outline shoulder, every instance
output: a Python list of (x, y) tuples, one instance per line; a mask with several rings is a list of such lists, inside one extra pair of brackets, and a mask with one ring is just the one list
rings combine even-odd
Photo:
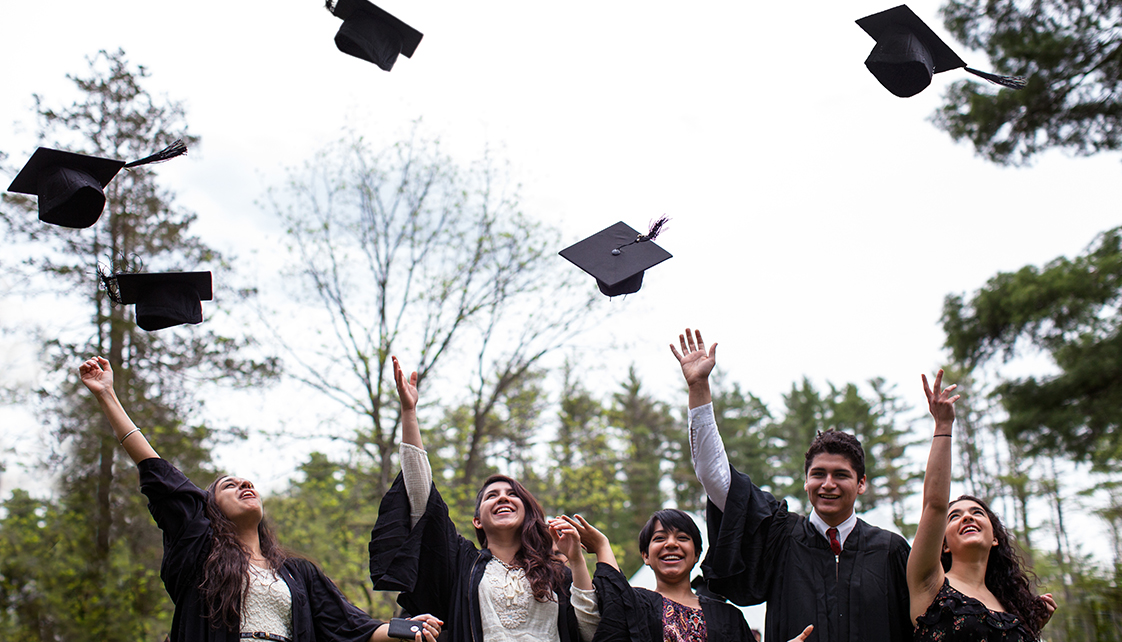
[(872, 525), (859, 518), (855, 527), (855, 531), (860, 533), (869, 545), (887, 548), (895, 551), (902, 550), (906, 552), (910, 549), (906, 539), (897, 533), (880, 528)]

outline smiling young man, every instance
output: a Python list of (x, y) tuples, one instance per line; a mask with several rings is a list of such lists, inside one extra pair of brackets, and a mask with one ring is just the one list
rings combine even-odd
[(858, 440), (845, 432), (820, 432), (805, 454), (805, 487), (812, 510), (808, 517), (789, 512), (786, 501), (780, 502), (730, 465), (714, 417), (708, 378), (715, 364), (716, 343), (706, 352), (700, 331), (679, 336), (682, 353), (671, 345), (689, 387), (689, 436), (695, 470), (708, 495), (707, 522), (711, 549), (701, 565), (711, 590), (741, 605), (767, 603), (764, 640), (790, 640), (808, 624), (814, 625), (811, 641), (849, 642), (880, 641), (903, 642), (912, 640), (906, 573), (909, 546), (902, 537), (858, 520), (853, 508), (858, 496), (866, 492), (864, 452)]

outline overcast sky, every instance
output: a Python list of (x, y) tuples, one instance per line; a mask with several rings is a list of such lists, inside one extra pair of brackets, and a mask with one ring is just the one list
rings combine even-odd
[[(392, 143), (422, 118), (421, 131), (467, 162), (489, 146), (511, 161), (525, 212), (563, 229), (557, 250), (621, 219), (639, 229), (663, 213), (673, 220), (658, 242), (675, 257), (648, 272), (639, 294), (600, 302), (618, 309), (609, 326), (571, 347), (577, 357), (599, 365), (605, 344), (628, 344), (598, 367), (589, 387), (613, 388), (633, 361), (656, 396), (684, 401), (678, 369), (666, 346), (688, 325), (720, 343), (718, 362), (732, 378), (779, 410), (782, 394), (805, 375), (821, 386), (885, 377), (913, 407), (924, 404), (918, 373), (934, 371), (945, 359), (939, 319), (944, 295), (975, 290), (996, 273), (1080, 252), (1099, 232), (1118, 224), (1118, 156), (1083, 159), (1050, 152), (1029, 168), (1007, 169), (988, 164), (928, 122), (946, 84), (969, 76), (960, 71), (940, 74), (923, 94), (904, 100), (887, 93), (861, 64), (874, 43), (853, 21), (891, 6), (867, 0), (822, 3), (664, 2), (387, 1), (382, 6), (425, 34), (412, 60), (401, 58), (390, 74), (338, 51), (331, 40), (340, 23), (314, 0), (172, 3), (59, 1), (6, 3), (0, 27), (0, 58), (6, 61), (0, 104), (0, 146), (16, 169), (36, 147), (32, 93), (58, 105), (74, 95), (66, 74), (85, 74), (85, 55), (119, 47), (151, 70), (150, 89), (186, 103), (191, 130), (203, 140), (186, 158), (158, 166), (160, 180), (200, 217), (196, 231), (210, 244), (248, 258), (239, 271), (270, 270), (269, 256), (279, 239), (279, 225), (255, 203), (266, 189), (349, 127), (376, 142)], [(276, 483), (290, 475), (299, 454), (252, 463), (248, 474)], [(909, 5), (943, 36), (937, 0), (917, 0)], [(282, 423), (266, 403), (238, 400), (263, 424)], [(955, 47), (974, 68), (989, 69), (985, 55)], [(556, 256), (557, 270), (577, 269)], [(240, 458), (220, 451), (220, 463)]]

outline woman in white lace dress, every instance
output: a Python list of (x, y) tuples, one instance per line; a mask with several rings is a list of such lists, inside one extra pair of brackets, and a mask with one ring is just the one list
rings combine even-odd
[[(498, 474), (486, 479), (477, 496), (473, 524), (479, 547), (459, 534), (448, 515), (448, 509), (432, 481), (432, 473), (423, 447), (416, 412), (418, 397), (416, 372), (407, 377), (394, 357), (393, 364), (402, 413), (402, 471), (382, 501), (370, 544), (371, 576), (375, 589), (401, 592), (397, 600), (410, 613), (426, 612), (442, 619), (446, 636), (453, 642), (589, 642), (599, 620), (595, 594), (576, 530), (562, 519), (546, 523), (541, 505), (518, 481)], [(570, 561), (571, 573), (554, 551), (554, 547)]]
[[(264, 639), (279, 642), (389, 642), (388, 627), (351, 604), (313, 562), (293, 556), (280, 546), (265, 520), (261, 499), (250, 480), (222, 475), (203, 492), (170, 463), (162, 459), (125, 412), (113, 389), (113, 373), (108, 360), (98, 357), (85, 361), (78, 370), (82, 381), (98, 401), (117, 438), (139, 470), (142, 492), (148, 497), (150, 512), (163, 533), (164, 553), (160, 575), (175, 606), (170, 637), (171, 642), (235, 642), (243, 638)], [(441, 622), (429, 614), (416, 618), (423, 622), (423, 642), (435, 642)], [(422, 633), (416, 634), (415, 642), (422, 642)]]

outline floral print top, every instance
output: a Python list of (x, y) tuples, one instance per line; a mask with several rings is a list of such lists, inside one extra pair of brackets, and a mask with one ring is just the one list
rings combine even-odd
[(663, 597), (663, 636), (664, 642), (707, 642), (707, 630), (702, 608), (694, 609)]

